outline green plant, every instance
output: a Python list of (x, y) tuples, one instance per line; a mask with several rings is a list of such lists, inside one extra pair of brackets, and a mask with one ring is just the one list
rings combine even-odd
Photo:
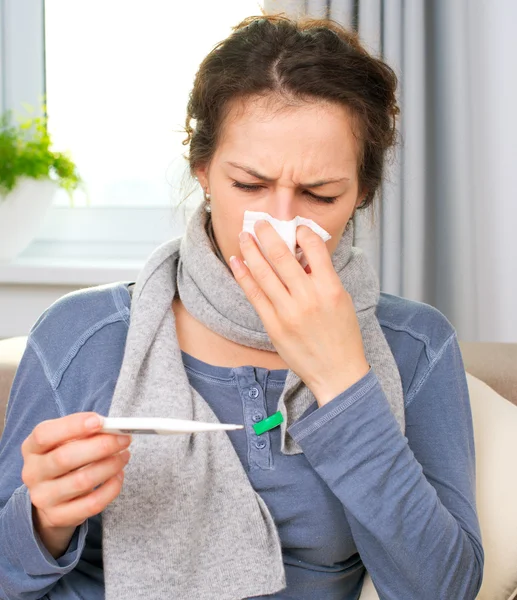
[(52, 179), (61, 187), (66, 190), (72, 202), (72, 193), (82, 182), (77, 170), (76, 166), (67, 153), (51, 151), (52, 141), (48, 131), (47, 116), (31, 117), (16, 124), (13, 121), (12, 111), (7, 111), (0, 118), (0, 196), (5, 195), (13, 189), (20, 177), (27, 177), (37, 179)]

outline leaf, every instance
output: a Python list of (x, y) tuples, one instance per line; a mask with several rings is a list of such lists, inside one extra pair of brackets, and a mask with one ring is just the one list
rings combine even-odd
[[(72, 195), (74, 190), (84, 186), (75, 164), (68, 154), (51, 150), (52, 142), (48, 129), (48, 120), (44, 106), (44, 116), (32, 116), (28, 118), (22, 115), (16, 115), (18, 123), (14, 125), (12, 111), (7, 111), (0, 116), (0, 195), (5, 195), (14, 189), (20, 177), (30, 177), (36, 179), (54, 179), (58, 185), (67, 191), (72, 205), (73, 201)], [(27, 113), (34, 114), (34, 109), (29, 105), (23, 104)]]
[(33, 114), (35, 110), (33, 106), (27, 103), (22, 103), (22, 107), (30, 114)]

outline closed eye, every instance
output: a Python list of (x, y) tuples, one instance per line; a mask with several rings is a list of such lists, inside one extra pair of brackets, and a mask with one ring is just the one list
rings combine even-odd
[[(254, 184), (246, 184), (236, 181), (235, 180), (231, 186), (242, 190), (248, 192), (257, 191), (265, 186)], [(304, 194), (317, 201), (330, 204), (336, 201), (337, 197), (330, 197), (320, 196), (312, 193), (304, 189)]]

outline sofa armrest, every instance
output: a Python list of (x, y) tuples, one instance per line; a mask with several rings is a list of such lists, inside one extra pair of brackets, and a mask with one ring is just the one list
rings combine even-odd
[(26, 346), (27, 340), (26, 336), (1, 340), (0, 341), (0, 437), (4, 429), (5, 413), (10, 391), (17, 367), (20, 361)]
[(517, 343), (475, 342), (460, 342), (460, 346), (466, 371), (484, 382), (502, 396), (517, 405)]

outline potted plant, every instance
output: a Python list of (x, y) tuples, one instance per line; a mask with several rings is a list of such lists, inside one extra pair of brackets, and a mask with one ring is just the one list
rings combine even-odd
[(11, 260), (26, 248), (35, 236), (42, 223), (45, 214), (52, 202), (56, 192), (60, 187), (66, 190), (71, 198), (73, 191), (82, 183), (76, 167), (67, 154), (51, 150), (52, 141), (48, 132), (46, 116), (34, 116), (14, 124), (11, 111), (7, 111), (0, 118), (0, 261)]

